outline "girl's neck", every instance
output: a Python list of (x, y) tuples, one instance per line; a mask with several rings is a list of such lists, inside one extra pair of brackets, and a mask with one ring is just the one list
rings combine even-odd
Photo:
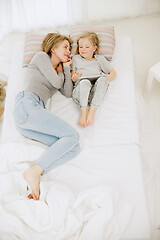
[(85, 58), (82, 56), (81, 57), (88, 61), (91, 61), (95, 59), (95, 57), (94, 56), (89, 59)]

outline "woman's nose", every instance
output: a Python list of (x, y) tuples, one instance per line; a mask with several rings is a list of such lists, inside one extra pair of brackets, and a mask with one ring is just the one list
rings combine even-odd
[(70, 54), (71, 53), (70, 49), (67, 49), (68, 54)]

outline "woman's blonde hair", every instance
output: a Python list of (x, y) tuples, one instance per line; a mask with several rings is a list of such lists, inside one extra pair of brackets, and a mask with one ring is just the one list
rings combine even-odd
[(48, 33), (45, 37), (42, 43), (42, 51), (43, 51), (49, 55), (50, 57), (51, 55), (51, 49), (54, 48), (58, 47), (60, 43), (61, 43), (65, 40), (67, 40), (68, 41), (70, 45), (70, 50), (72, 46), (72, 42), (74, 41), (70, 40), (72, 39), (66, 36), (64, 36), (58, 33)]
[(95, 46), (97, 46), (96, 51), (95, 50), (94, 54), (98, 54), (99, 52), (99, 39), (96, 33), (94, 32), (85, 32), (80, 36), (79, 37), (77, 40), (77, 45), (76, 54), (79, 54), (79, 40), (83, 38), (88, 38), (91, 43)]

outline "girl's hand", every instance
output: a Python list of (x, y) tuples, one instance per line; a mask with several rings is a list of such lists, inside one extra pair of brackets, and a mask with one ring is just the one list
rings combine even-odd
[(73, 82), (75, 82), (79, 79), (78, 78), (82, 76), (82, 73), (75, 72), (72, 77), (73, 78), (71, 78)]
[(66, 67), (71, 65), (72, 63), (72, 61), (69, 57), (67, 61), (68, 62), (63, 63), (63, 67)]
[(116, 77), (116, 73), (114, 69), (113, 69), (108, 76), (107, 79), (109, 82), (111, 81)]
[(112, 76), (109, 74), (107, 77), (107, 79), (109, 82), (113, 80)]

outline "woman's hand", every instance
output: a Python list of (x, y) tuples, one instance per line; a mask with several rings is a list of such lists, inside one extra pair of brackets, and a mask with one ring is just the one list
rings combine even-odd
[(72, 61), (69, 57), (67, 61), (68, 62), (63, 63), (63, 67), (66, 67), (71, 65), (72, 63)]
[(78, 78), (82, 76), (82, 73), (81, 73), (76, 72), (72, 73), (72, 78), (71, 78), (73, 82), (75, 82), (79, 79)]

